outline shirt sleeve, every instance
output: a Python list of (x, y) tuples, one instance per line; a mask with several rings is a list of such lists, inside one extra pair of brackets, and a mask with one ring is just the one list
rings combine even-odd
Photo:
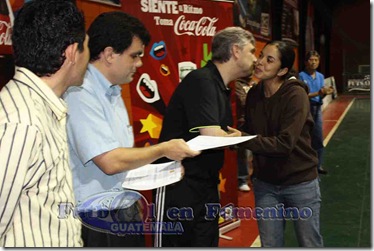
[(28, 171), (33, 170), (32, 167), (38, 166), (39, 163), (37, 163), (41, 145), (41, 136), (37, 129), (27, 125), (15, 124), (4, 124), (0, 126), (0, 209), (0, 241), (11, 226), (15, 210), (18, 206), (23, 189), (27, 183)]
[(93, 158), (101, 154), (120, 147), (120, 143), (115, 137), (110, 125), (110, 121), (106, 118), (104, 109), (100, 104), (100, 100), (91, 93), (83, 89), (83, 90), (70, 92), (64, 99), (68, 104), (68, 109), (67, 130), (69, 145), (76, 154), (83, 164), (85, 164)]
[(303, 81), (304, 81), (305, 77), (304, 76), (304, 72), (300, 72), (299, 75), (299, 79)]

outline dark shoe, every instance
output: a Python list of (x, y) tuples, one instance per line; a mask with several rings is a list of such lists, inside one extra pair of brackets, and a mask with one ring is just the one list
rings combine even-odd
[(320, 174), (324, 174), (324, 175), (329, 173), (327, 172), (329, 171), (327, 171), (322, 168), (321, 168), (319, 169), (318, 170), (319, 175)]

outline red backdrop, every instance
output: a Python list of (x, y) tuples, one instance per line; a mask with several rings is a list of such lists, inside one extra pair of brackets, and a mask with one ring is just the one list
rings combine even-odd
[[(168, 103), (174, 90), (180, 82), (178, 64), (185, 62), (185, 67), (195, 64), (196, 68), (201, 68), (211, 57), (210, 48), (212, 37), (217, 31), (233, 24), (233, 2), (202, 0), (168, 1), (144, 1), (122, 1), (122, 10), (141, 19), (150, 32), (152, 37), (150, 44), (146, 48), (143, 60), (144, 65), (138, 71), (130, 85), (132, 115), (136, 146), (143, 146), (157, 143), (161, 128), (164, 108)], [(220, 190), (222, 206), (231, 203), (237, 204), (237, 174), (236, 153), (227, 149), (225, 165), (222, 170)]]

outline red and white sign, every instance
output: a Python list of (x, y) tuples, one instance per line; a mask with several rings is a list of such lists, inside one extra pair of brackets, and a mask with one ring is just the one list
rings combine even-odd
[(9, 0), (0, 0), (0, 55), (12, 54), (12, 48), (11, 35), (13, 23), (14, 20), (13, 13)]
[[(193, 0), (181, 0), (177, 1), (167, 0), (124, 0), (121, 7), (123, 11), (140, 19), (151, 33), (151, 43), (146, 47), (143, 59), (143, 65), (134, 76), (134, 80), (130, 84), (131, 106), (135, 139), (135, 144), (140, 147), (157, 143), (161, 129), (164, 111), (176, 87), (189, 71), (203, 67), (211, 57), (211, 41), (216, 32), (229, 26), (233, 26), (233, 1)], [(236, 154), (229, 150), (226, 154), (224, 167), (221, 171), (221, 181), (220, 188), (222, 206), (232, 202), (237, 203), (237, 195)]]

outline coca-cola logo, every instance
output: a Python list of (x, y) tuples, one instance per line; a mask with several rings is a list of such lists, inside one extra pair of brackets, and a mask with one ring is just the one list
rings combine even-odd
[(0, 20), (0, 45), (12, 45), (11, 38), (11, 33), (12, 27), (10, 21), (9, 23), (4, 21)]
[(176, 35), (180, 35), (201, 36), (213, 36), (216, 32), (216, 26), (213, 25), (218, 21), (218, 18), (212, 17), (214, 18), (208, 17), (201, 17), (200, 20), (195, 21), (191, 20), (186, 20), (185, 15), (180, 15), (182, 16), (179, 16), (174, 25), (174, 31)]

